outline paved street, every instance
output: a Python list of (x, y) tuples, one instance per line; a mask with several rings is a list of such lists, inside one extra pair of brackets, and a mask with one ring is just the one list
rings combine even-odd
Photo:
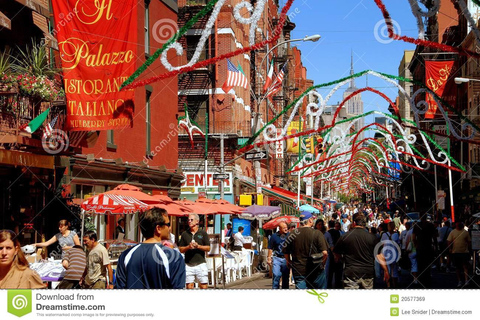
[[(225, 289), (271, 289), (272, 282), (272, 278), (266, 278), (264, 273), (257, 273), (248, 278), (244, 278), (227, 285)], [(455, 272), (444, 273), (433, 270), (432, 273), (432, 289), (456, 289), (457, 283)], [(413, 278), (407, 271), (402, 271), (400, 279), (400, 289), (425, 289), (422, 285), (413, 283)], [(471, 285), (462, 289), (475, 289), (480, 288), (480, 282), (476, 279), (471, 279), (472, 285)], [(387, 289), (384, 283), (376, 283), (376, 287), (379, 289)], [(295, 289), (292, 284), (289, 289)]]

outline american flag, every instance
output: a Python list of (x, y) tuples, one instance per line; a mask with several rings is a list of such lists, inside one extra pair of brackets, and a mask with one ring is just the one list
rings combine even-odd
[(53, 120), (44, 127), (44, 130), (43, 137), (46, 139), (51, 136), (52, 132), (56, 122), (57, 122), (58, 116), (58, 114)]
[(246, 89), (248, 85), (248, 81), (246, 75), (245, 77), (244, 73), (237, 69), (229, 59), (227, 59), (228, 70), (227, 79), (222, 88), (225, 93), (228, 93), (233, 87), (238, 86), (242, 87)]
[(266, 95), (265, 97), (269, 98), (268, 97), (273, 95), (279, 91), (281, 90), (284, 76), (285, 75), (285, 71), (286, 63), (285, 63), (281, 70), (278, 74), (274, 82), (271, 87), (267, 90)]

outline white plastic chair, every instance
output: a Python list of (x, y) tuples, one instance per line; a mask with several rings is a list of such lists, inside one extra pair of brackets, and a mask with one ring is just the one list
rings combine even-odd
[(226, 283), (237, 280), (236, 279), (236, 263), (235, 258), (227, 258), (225, 262), (225, 271)]
[(252, 269), (254, 257), (254, 250), (246, 250), (247, 259), (246, 260), (246, 272), (248, 277), (251, 277), (252, 275)]
[(214, 276), (213, 259), (215, 258), (206, 257), (206, 260), (207, 268), (210, 274), (210, 278), (212, 282), (211, 283), (213, 286), (214, 280)]

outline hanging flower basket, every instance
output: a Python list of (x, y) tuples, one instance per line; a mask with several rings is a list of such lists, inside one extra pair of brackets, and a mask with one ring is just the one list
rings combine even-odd
[(53, 81), (44, 76), (38, 76), (38, 77), (25, 74), (13, 75), (15, 74), (0, 74), (0, 92), (17, 92), (22, 96), (30, 97), (39, 99), (43, 101), (52, 101), (61, 100), (65, 95), (64, 90)]

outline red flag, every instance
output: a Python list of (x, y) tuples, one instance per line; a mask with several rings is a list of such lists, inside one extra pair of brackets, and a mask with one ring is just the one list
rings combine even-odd
[(279, 91), (281, 90), (284, 76), (285, 72), (284, 71), (286, 66), (286, 62), (278, 74), (273, 84), (268, 90), (266, 93), (266, 97), (268, 98), (268, 97), (273, 95)]
[[(52, 1), (53, 14), (56, 26), (60, 26), (56, 35), (63, 72), (67, 105), (65, 129), (71, 131), (110, 130), (132, 125), (133, 100), (135, 95), (135, 90), (127, 90), (119, 91), (120, 84), (135, 71), (137, 59), (137, 13), (138, 1), (134, 0), (84, 1), (72, 0)], [(66, 18), (70, 18), (66, 24)]]
[(274, 60), (272, 58), (271, 63), (271, 65), (268, 73), (266, 81), (263, 88), (263, 91), (266, 92), (268, 88), (269, 88), (272, 83), (273, 79), (274, 64)]
[(227, 59), (228, 70), (226, 82), (223, 84), (222, 89), (225, 93), (228, 93), (233, 87), (238, 86), (242, 87), (246, 89), (248, 85), (248, 81), (246, 76), (239, 70), (233, 65), (229, 59)]
[(52, 135), (53, 131), (53, 126), (54, 128), (56, 121), (57, 123), (58, 116), (58, 114), (53, 120), (44, 127), (44, 130), (43, 137), (46, 139)]
[[(425, 82), (428, 88), (434, 92), (452, 106), (455, 106), (455, 100), (456, 88), (453, 79), (456, 72), (453, 59), (448, 61), (425, 61)], [(426, 119), (434, 119), (437, 109), (437, 104), (434, 99), (430, 94), (427, 94), (426, 98), (429, 108), (425, 116)]]

